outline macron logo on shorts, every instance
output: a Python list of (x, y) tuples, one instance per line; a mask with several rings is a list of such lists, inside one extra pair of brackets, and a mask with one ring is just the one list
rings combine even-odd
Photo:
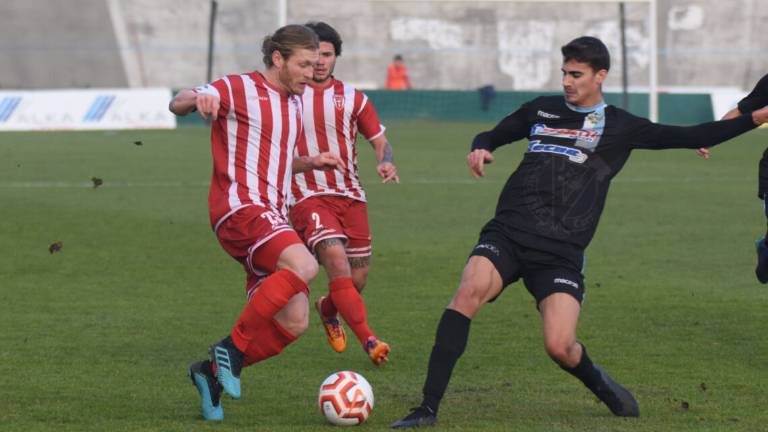
[(481, 244), (480, 244), (475, 247), (475, 250), (486, 249), (492, 252), (494, 255), (499, 256), (500, 254), (498, 248), (493, 245), (485, 243)]
[(553, 282), (556, 284), (563, 284), (568, 285), (574, 288), (574, 289), (578, 289), (579, 285), (575, 282), (567, 279), (561, 278), (555, 278)]

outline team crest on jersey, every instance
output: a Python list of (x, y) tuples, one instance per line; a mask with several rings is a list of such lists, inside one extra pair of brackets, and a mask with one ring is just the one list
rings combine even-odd
[(334, 95), (333, 98), (334, 105), (337, 110), (342, 111), (344, 108), (345, 103), (345, 99), (344, 95)]
[(548, 127), (544, 124), (534, 124), (531, 130), (531, 135), (539, 135), (570, 139), (577, 139), (586, 142), (593, 142), (597, 139), (598, 135), (596, 131), (580, 129), (561, 129)]
[(585, 153), (578, 149), (559, 145), (549, 144), (543, 144), (538, 139), (530, 142), (528, 149), (529, 152), (546, 153), (558, 154), (567, 156), (570, 161), (581, 164), (585, 162), (588, 157)]

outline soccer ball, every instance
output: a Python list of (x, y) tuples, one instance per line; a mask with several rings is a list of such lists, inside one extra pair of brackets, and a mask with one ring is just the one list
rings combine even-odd
[(320, 410), (331, 424), (342, 426), (348, 426), (362, 424), (371, 414), (374, 404), (374, 396), (371, 386), (363, 376), (355, 372), (349, 371), (342, 371), (331, 374), (324, 380), (319, 389), (318, 402)]

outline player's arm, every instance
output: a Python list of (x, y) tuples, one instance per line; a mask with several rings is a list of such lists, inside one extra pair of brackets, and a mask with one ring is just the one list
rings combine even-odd
[[(736, 118), (742, 114), (738, 107), (736, 107), (727, 112), (720, 120), (727, 120)], [(709, 148), (701, 147), (696, 150), (697, 155), (705, 159), (710, 159), (710, 153)]]
[(749, 113), (740, 115), (732, 119), (703, 123), (698, 125), (685, 127), (656, 124), (644, 119), (634, 120), (635, 124), (631, 126), (629, 134), (632, 141), (632, 146), (636, 148), (655, 149), (689, 148), (693, 149), (701, 147), (711, 147), (729, 140), (751, 130), (760, 125), (768, 122), (768, 106)]
[[(748, 113), (768, 105), (768, 73), (760, 79), (751, 92), (738, 103), (737, 107), (725, 114), (721, 120), (726, 120), (735, 118), (744, 113)], [(701, 148), (696, 152), (707, 160), (709, 157), (709, 151), (705, 148)]]
[(294, 158), (292, 162), (292, 173), (299, 173), (317, 169), (318, 170), (324, 170), (343, 169), (343, 162), (339, 156), (330, 152), (324, 152), (314, 156), (299, 156)]
[(393, 181), (399, 184), (399, 177), (397, 173), (397, 168), (394, 163), (392, 146), (388, 141), (385, 135), (385, 127), (381, 124), (377, 113), (373, 105), (364, 94), (357, 92), (356, 97), (362, 96), (362, 105), (358, 112), (357, 123), (358, 129), (367, 140), (369, 141), (375, 152), (377, 163), (376, 173), (382, 178), (382, 183), (387, 183)]
[(180, 116), (184, 116), (194, 111), (198, 111), (201, 117), (206, 120), (209, 114), (212, 120), (216, 120), (218, 116), (221, 105), (219, 93), (217, 89), (211, 85), (207, 85), (194, 89), (185, 89), (180, 91), (169, 103), (169, 110), (173, 113)]
[(376, 170), (383, 183), (387, 183), (393, 181), (399, 185), (399, 177), (397, 174), (397, 168), (394, 163), (392, 146), (391, 145), (384, 134), (381, 134), (369, 141), (376, 153), (377, 166)]
[(470, 152), (467, 156), (467, 164), (472, 175), (477, 178), (484, 176), (484, 165), (493, 162), (494, 158), (492, 152), (497, 148), (504, 145), (521, 139), (527, 137), (530, 130), (526, 120), (527, 103), (519, 109), (506, 117), (491, 130), (483, 132), (475, 136), (472, 143)]

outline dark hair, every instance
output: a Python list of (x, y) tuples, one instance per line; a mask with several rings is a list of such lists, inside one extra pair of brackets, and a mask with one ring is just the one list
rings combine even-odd
[(267, 67), (273, 67), (272, 55), (275, 51), (279, 51), (283, 58), (288, 59), (293, 53), (295, 49), (304, 49), (317, 50), (319, 47), (318, 37), (313, 30), (305, 26), (299, 25), (287, 25), (276, 30), (274, 34), (266, 36), (263, 41), (262, 47), (263, 61)]
[(590, 65), (592, 69), (596, 72), (603, 69), (610, 70), (610, 55), (606, 46), (600, 39), (589, 36), (582, 36), (571, 41), (567, 44), (561, 47), (561, 51), (563, 56), (563, 62), (574, 60), (581, 63), (586, 63)]
[(398, 54), (396, 54), (393, 58), (393, 60), (398, 61), (403, 61), (403, 59), (402, 55)]
[(342, 52), (342, 42), (341, 37), (337, 31), (330, 25), (324, 22), (309, 22), (304, 25), (314, 31), (318, 36), (320, 42), (327, 42), (333, 44), (335, 55), (340, 56)]

